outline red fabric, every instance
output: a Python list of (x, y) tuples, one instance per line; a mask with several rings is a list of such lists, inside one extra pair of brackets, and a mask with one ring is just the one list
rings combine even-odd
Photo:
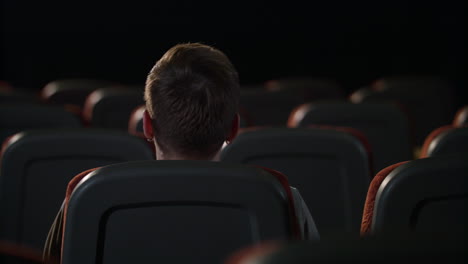
[(286, 192), (287, 197), (289, 206), (291, 219), (293, 235), (296, 238), (300, 239), (301, 237), (299, 225), (294, 204), (294, 200), (293, 197), (288, 180), (286, 176), (280, 172), (272, 169), (260, 166), (254, 166), (260, 168), (268, 172), (276, 178), (281, 184)]
[(29, 261), (37, 263), (43, 263), (42, 258), (42, 256), (41, 252), (35, 249), (16, 244), (6, 241), (0, 241), (0, 255), (11, 256), (20, 259), (24, 261)]
[(361, 225), (361, 237), (369, 233), (371, 227), (375, 201), (376, 195), (381, 184), (388, 174), (398, 167), (408, 162), (409, 161), (403, 161), (405, 162), (400, 162), (389, 166), (383, 169), (374, 177), (369, 186), (364, 207)]
[(435, 138), (444, 132), (455, 128), (451, 125), (447, 125), (438, 128), (432, 131), (426, 138), (423, 145), (422, 150), (421, 148), (420, 158), (424, 158), (428, 157), (429, 146)]
[[(68, 206), (69, 200), (73, 191), (80, 181), (86, 176), (90, 173), (100, 168), (101, 167), (96, 167), (98, 168), (89, 169), (80, 173), (73, 178), (68, 184), (66, 192), (64, 208), (63, 223), (63, 228), (62, 233), (66, 232), (65, 231), (65, 228), (67, 213)], [(62, 257), (63, 255), (63, 242), (64, 236), (62, 236)]]

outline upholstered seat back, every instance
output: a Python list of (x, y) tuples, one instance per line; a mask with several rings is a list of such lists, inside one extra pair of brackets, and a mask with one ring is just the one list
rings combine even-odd
[(70, 104), (78, 106), (83, 107), (85, 101), (87, 96), (92, 92), (97, 89), (115, 85), (113, 82), (103, 80), (87, 79), (61, 79), (50, 82), (43, 87), (41, 91), (41, 97), (45, 102), (62, 105), (66, 104)]
[(143, 87), (139, 87), (133, 88), (134, 87), (118, 88), (113, 87), (111, 88), (103, 88), (95, 90), (87, 97), (83, 112), (84, 119), (88, 125), (94, 127), (118, 129), (121, 130), (128, 131), (128, 125), (132, 111), (137, 107), (144, 103), (143, 96)]
[(408, 119), (403, 111), (393, 104), (375, 103), (366, 103), (356, 104), (345, 102), (317, 102), (315, 103), (305, 104), (295, 109), (291, 114), (289, 121), (289, 127), (306, 127), (312, 125), (325, 125), (351, 127), (360, 131), (365, 135), (371, 146), (373, 155), (374, 167), (377, 171), (397, 162), (410, 159), (412, 156), (411, 134)]
[(1, 155), (0, 176), (0, 209), (4, 212), (0, 216), (0, 237), (37, 248), (42, 249), (49, 229), (62, 203), (68, 181), (77, 174), (83, 170), (105, 165), (132, 160), (153, 159), (153, 154), (147, 144), (140, 139), (129, 135), (123, 132), (85, 129), (81, 130), (61, 129), (54, 130), (43, 130), (27, 131), (16, 135), (6, 142)]
[(82, 263), (220, 263), (229, 254), (235, 250), (264, 240), (289, 239), (293, 234), (290, 210), (285, 186), (265, 170), (248, 166), (206, 161), (145, 161), (116, 164), (98, 169), (84, 177), (73, 190), (67, 202), (63, 252), (63, 264)]
[(225, 161), (269, 167), (284, 173), (288, 178), (291, 185), (298, 188), (310, 210), (322, 238), (332, 235), (339, 235), (346, 233), (358, 234), (365, 196), (370, 179), (369, 153), (362, 142), (351, 134), (333, 129), (310, 128), (265, 128), (241, 133), (236, 139), (221, 152), (221, 160)]
[(56, 128), (78, 128), (82, 126), (79, 119), (72, 113), (64, 110), (62, 107), (45, 105), (37, 103), (2, 103), (0, 106), (0, 143), (10, 136), (21, 131), (29, 129)]
[(444, 79), (433, 76), (396, 76), (394, 77), (384, 78), (379, 80), (372, 85), (372, 90), (368, 90), (359, 96), (355, 96), (353, 102), (357, 103), (368, 102), (396, 102), (403, 106), (408, 115), (414, 135), (414, 142), (416, 146), (421, 146), (424, 140), (432, 130), (443, 125), (450, 123), (456, 110), (456, 99), (454, 93), (454, 88), (452, 84)]
[(437, 129), (432, 132), (426, 139), (423, 146), (421, 153), (421, 157), (427, 157), (444, 155), (457, 154), (464, 154), (468, 157), (468, 127), (454, 127), (449, 125)]
[(381, 171), (372, 182), (367, 197), (363, 218), (362, 234), (404, 234), (413, 233), (436, 234), (466, 234), (466, 210), (468, 202), (468, 185), (466, 179), (468, 172), (467, 155), (448, 155), (414, 160), (393, 165)]

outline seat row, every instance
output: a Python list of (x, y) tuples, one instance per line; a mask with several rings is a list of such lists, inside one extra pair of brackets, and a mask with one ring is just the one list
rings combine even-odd
[[(111, 263), (130, 262), (147, 263), (153, 260), (174, 263), (220, 263), (233, 253), (245, 247), (266, 241), (286, 242), (292, 240), (303, 240), (295, 235), (294, 220), (288, 199), (286, 178), (281, 181), (259, 168), (224, 162), (194, 161), (136, 161), (110, 165), (82, 174), (79, 180), (69, 184), (65, 201), (65, 225), (63, 233), (62, 263)], [(380, 182), (375, 193), (373, 183), (367, 194), (362, 227), (368, 226), (368, 220), (372, 219), (368, 232), (377, 237), (392, 235), (399, 238), (415, 234), (444, 238), (452, 236), (463, 238), (466, 233), (464, 209), (468, 200), (468, 190), (465, 178), (468, 171), (466, 156), (447, 155), (416, 160), (392, 166), (375, 177)], [(348, 238), (359, 239), (341, 233), (339, 241)], [(323, 239), (324, 242), (336, 240), (339, 236)]]
[[(220, 154), (220, 160), (226, 162), (267, 167), (280, 171), (287, 175), (289, 182), (300, 190), (314, 218), (318, 228), (323, 237), (345, 234), (359, 235), (366, 196), (369, 191), (369, 186), (380, 185), (372, 181), (374, 173), (371, 169), (369, 151), (366, 141), (357, 131), (347, 128), (320, 127), (322, 128), (267, 128), (244, 131), (229, 145), (224, 148)], [(0, 207), (5, 214), (1, 215), (0, 233), (1, 237), (42, 248), (46, 234), (64, 196), (67, 184), (76, 174), (87, 169), (134, 160), (154, 160), (153, 152), (146, 142), (125, 132), (85, 128), (83, 129), (57, 129), (24, 131), (11, 137), (5, 142), (1, 153), (0, 174)], [(433, 143), (426, 156), (440, 156), (449, 153), (458, 153), (466, 158), (468, 128), (454, 128), (439, 135)]]
[[(379, 79), (367, 87), (355, 90), (348, 98), (344, 88), (332, 80), (306, 77), (292, 77), (274, 80), (256, 85), (248, 86), (244, 85), (241, 91), (241, 106), (244, 112), (243, 121), (246, 126), (285, 126), (292, 110), (301, 104), (320, 101), (346, 101), (356, 103), (366, 102), (371, 103), (392, 102), (397, 104), (404, 112), (410, 122), (412, 136), (411, 141), (419, 147), (430, 131), (449, 122), (458, 106), (467, 103), (457, 100), (455, 86), (448, 81), (434, 76), (393, 76)], [(83, 79), (63, 79), (50, 82), (39, 93), (42, 102), (71, 106), (84, 120), (88, 124), (104, 127), (113, 127), (126, 129), (130, 111), (143, 102), (143, 85), (135, 85), (129, 86), (107, 81)]]
[[(254, 168), (223, 162), (219, 163), (194, 161), (166, 161), (161, 162), (135, 162), (108, 166), (92, 172), (88, 178), (80, 181), (66, 201), (68, 209), (64, 232), (63, 263), (93, 263), (97, 257), (108, 263), (137, 261), (141, 263), (152, 259), (179, 263), (194, 262), (219, 263), (242, 245), (256, 243), (260, 241), (286, 241), (296, 238), (287, 207), (287, 185), (278, 183), (275, 179)], [(372, 205), (370, 233), (378, 237), (390, 234), (400, 237), (416, 234), (445, 237), (456, 236), (463, 237), (466, 233), (464, 210), (468, 201), (468, 187), (465, 180), (468, 169), (466, 157), (449, 155), (411, 161), (404, 164), (397, 164), (386, 171), (385, 181), (380, 184), (376, 197), (370, 189), (367, 195), (366, 209)], [(364, 210), (363, 227), (365, 227), (369, 211)], [(97, 200), (106, 201), (96, 205)], [(340, 238), (349, 236), (341, 233)], [(374, 203), (369, 202), (374, 196)]]
[[(396, 104), (386, 103), (364, 103), (356, 104), (345, 102), (317, 102), (300, 105), (289, 115), (288, 127), (335, 126), (349, 127), (360, 131), (368, 141), (372, 154), (372, 165), (376, 171), (402, 160), (406, 160), (420, 156), (411, 139), (412, 130), (407, 117)], [(117, 97), (110, 96), (105, 100), (94, 99), (101, 102), (96, 107), (104, 111), (96, 111), (93, 118), (84, 118), (88, 120), (94, 120), (94, 125), (84, 122), (80, 122), (80, 118), (62, 107), (43, 104), (18, 103), (12, 104), (0, 104), (0, 142), (12, 134), (30, 128), (65, 127), (99, 127), (109, 129), (115, 129), (127, 131), (131, 134), (144, 138), (142, 127), (142, 119), (145, 106), (141, 104), (142, 96), (139, 92), (134, 101), (127, 99), (129, 91), (119, 91), (109, 88), (108, 93), (119, 93)], [(453, 126), (460, 126), (466, 124), (468, 109), (465, 105), (454, 118)], [(102, 98), (102, 90), (95, 93), (91, 98)], [(240, 118), (245, 122), (243, 126), (251, 128), (256, 126), (248, 126), (244, 119)], [(126, 103), (116, 102), (122, 100)], [(112, 99), (119, 97), (117, 101)]]

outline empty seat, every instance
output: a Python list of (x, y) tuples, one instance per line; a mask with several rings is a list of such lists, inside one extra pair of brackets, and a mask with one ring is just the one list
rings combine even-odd
[(118, 129), (128, 131), (128, 126), (131, 114), (135, 108), (143, 104), (144, 104), (143, 95), (143, 88), (139, 89), (135, 88), (117, 88), (113, 87), (111, 88), (103, 88), (96, 90), (89, 95), (86, 100), (83, 112), (84, 119), (88, 125), (94, 127)]
[(64, 264), (87, 263), (220, 263), (232, 252), (240, 248), (265, 240), (287, 240), (293, 237), (293, 225), (286, 191), (289, 187), (263, 169), (240, 165), (206, 161), (137, 161), (117, 164), (100, 168), (84, 176), (77, 185), (70, 183), (65, 202), (66, 209), (62, 260)]
[(455, 105), (454, 90), (450, 83), (440, 78), (429, 76), (397, 76), (395, 77), (383, 78), (373, 84), (370, 90), (368, 89), (364, 92), (360, 91), (356, 91), (360, 96), (350, 96), (354, 103), (371, 102), (396, 102), (403, 106), (409, 115), (412, 128), (414, 132), (414, 141), (417, 146), (421, 146), (426, 136), (433, 130), (452, 121), (455, 111), (454, 107)]
[(448, 125), (439, 128), (433, 131), (426, 139), (424, 143), (420, 154), (422, 158), (433, 156), (447, 155), (454, 154), (458, 153), (467, 155), (468, 160), (468, 127), (455, 127)]
[(468, 126), (468, 106), (464, 106), (464, 107), (459, 109), (456, 114), (453, 123), (453, 125), (459, 127), (464, 126)]
[(353, 134), (335, 129), (303, 128), (266, 128), (255, 130), (250, 130), (242, 133), (229, 145), (223, 149), (219, 158), (224, 161), (262, 166), (277, 170), (285, 174), (288, 178), (291, 186), (298, 188), (310, 210), (322, 238), (346, 233), (358, 235), (363, 206), (368, 185), (371, 178), (368, 152), (364, 144)]
[(375, 237), (363, 239), (354, 239), (344, 238), (333, 240), (316, 242), (308, 241), (300, 241), (269, 243), (263, 243), (259, 245), (248, 247), (240, 251), (234, 253), (223, 263), (228, 264), (285, 264), (332, 263), (336, 264), (341, 263), (345, 264), (356, 263), (386, 263), (390, 264), (403, 262), (404, 263), (465, 263), (468, 259), (466, 247), (467, 239), (462, 237), (414, 236), (396, 237)]
[(316, 102), (302, 105), (295, 109), (291, 114), (288, 125), (291, 127), (306, 127), (312, 125), (326, 125), (350, 127), (361, 131), (367, 138), (371, 146), (374, 169), (378, 171), (394, 163), (412, 158), (412, 149), (410, 141), (410, 131), (407, 116), (395, 104), (386, 104), (368, 103), (356, 104), (344, 102)]
[(119, 131), (95, 130), (56, 129), (52, 130), (44, 130), (28, 131), (17, 134), (5, 142), (1, 155), (0, 174), (0, 210), (5, 213), (0, 214), (0, 238), (42, 249), (48, 231), (61, 204), (68, 181), (78, 173), (86, 169), (130, 160), (153, 159), (153, 154), (147, 144), (140, 139)]
[(241, 91), (240, 101), (240, 105), (249, 115), (251, 123), (256, 126), (271, 126), (286, 127), (288, 118), (291, 111), (298, 105), (299, 105), (308, 101), (296, 91), (292, 90), (269, 91), (262, 89), (258, 89), (254, 90), (245, 90)]
[(276, 126), (285, 127), (290, 113), (295, 107), (301, 104), (321, 99), (340, 100), (345, 100), (345, 91), (333, 80), (304, 77), (290, 77), (286, 78), (273, 79), (260, 86), (254, 86), (247, 89), (245, 88), (241, 90), (240, 106), (249, 114), (251, 124), (258, 126)]
[(55, 104), (69, 104), (78, 106), (83, 107), (85, 100), (89, 94), (93, 91), (97, 89), (115, 85), (113, 82), (103, 80), (87, 79), (61, 79), (59, 80), (55, 80), (50, 82), (43, 87), (41, 91), (41, 97), (44, 101)]
[(285, 78), (272, 79), (266, 82), (264, 86), (267, 90), (272, 91), (288, 90), (292, 90), (296, 91), (299, 95), (307, 101), (321, 100), (332, 99), (344, 99), (346, 94), (344, 90), (336, 81), (329, 79), (322, 78), (302, 77), (289, 77)]
[(453, 156), (443, 156), (420, 159), (395, 164), (384, 169), (376, 175), (370, 185), (366, 200), (361, 229), (362, 235), (371, 234), (375, 235), (388, 234), (408, 234), (412, 233), (433, 234), (466, 234), (466, 213), (468, 198), (468, 186), (466, 178), (468, 171), (467, 155), (455, 155)]
[(53, 106), (29, 103), (10, 103), (8, 104), (0, 104), (0, 142), (2, 142), (9, 136), (13, 134), (27, 129), (44, 128), (78, 128), (82, 126), (80, 120), (73, 114), (58, 106)]

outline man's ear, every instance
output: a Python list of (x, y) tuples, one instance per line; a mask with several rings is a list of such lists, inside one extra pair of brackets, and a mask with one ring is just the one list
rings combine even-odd
[(152, 125), (152, 120), (147, 110), (145, 110), (143, 114), (143, 131), (145, 135), (146, 138), (152, 140), (154, 139), (154, 133)]
[(231, 129), (229, 134), (227, 138), (226, 137), (226, 141), (231, 142), (234, 140), (237, 135), (239, 131), (240, 125), (240, 118), (239, 114), (236, 114), (232, 121), (231, 125)]

